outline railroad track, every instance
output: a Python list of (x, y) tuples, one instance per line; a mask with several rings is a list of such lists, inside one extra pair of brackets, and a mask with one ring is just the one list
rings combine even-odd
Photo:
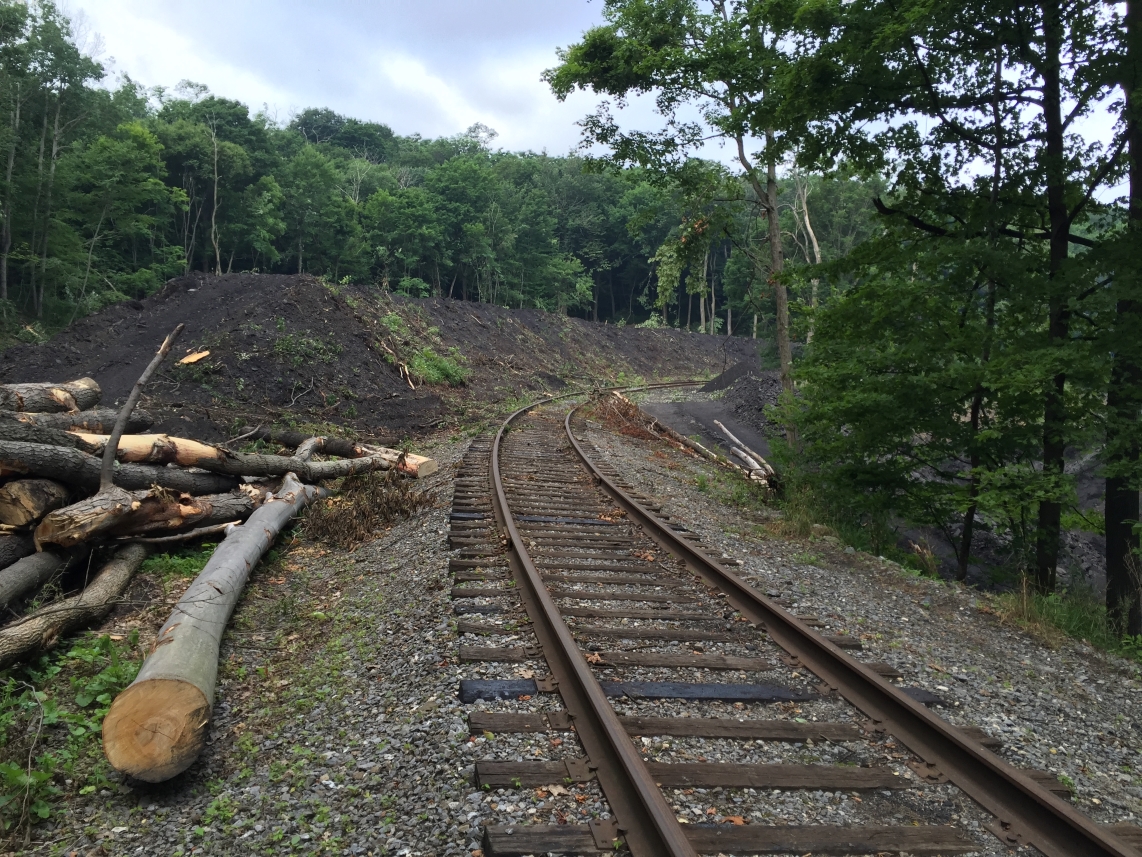
[[(607, 810), (587, 823), (488, 825), (483, 832), (483, 855), (596, 854), (625, 849), (637, 857), (713, 854), (879, 854), (953, 855), (1030, 845), (1050, 857), (1142, 856), (1142, 830), (1131, 825), (1098, 825), (1065, 801), (1066, 789), (1047, 773), (1013, 768), (990, 751), (998, 745), (980, 729), (958, 729), (928, 708), (940, 700), (889, 682), (898, 675), (888, 665), (864, 663), (849, 653), (860, 641), (819, 633), (816, 618), (795, 616), (732, 573), (733, 560), (708, 556), (696, 535), (662, 515), (656, 503), (592, 460), (590, 445), (576, 436), (576, 408), (551, 400), (513, 414), (495, 437), (474, 441), (457, 475), (450, 539), (461, 555), (451, 561), (462, 663), (510, 665), (516, 678), (462, 680), (461, 700), (487, 702), (468, 718), (472, 734), (547, 733), (558, 752), (541, 759), (482, 759), (475, 763), (475, 784), (495, 792), (591, 783), (601, 790)], [(830, 810), (817, 813), (816, 823), (792, 823), (787, 795), (806, 792), (847, 797), (844, 824), (827, 823)], [(742, 811), (701, 823), (682, 823), (676, 805), (696, 795), (731, 803)], [(973, 831), (961, 823), (974, 812), (981, 822)], [(815, 763), (804, 762), (805, 748), (814, 748)], [(980, 825), (999, 839), (983, 842)], [(665, 754), (685, 761), (651, 761)]]

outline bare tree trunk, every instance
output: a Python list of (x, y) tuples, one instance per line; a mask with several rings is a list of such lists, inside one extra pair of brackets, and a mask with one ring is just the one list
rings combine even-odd
[(5, 191), (2, 215), (3, 223), (0, 233), (0, 300), (8, 300), (8, 262), (12, 240), (11, 225), (13, 188), (12, 183), (16, 150), (18, 140), (21, 114), (20, 82), (17, 80), (15, 97), (13, 106), (11, 127), (12, 135), (8, 156), (5, 181)]
[(37, 173), (37, 184), (32, 217), (32, 232), (30, 246), (33, 255), (30, 270), (30, 281), (32, 293), (36, 293), (37, 266), (34, 256), (39, 240), (39, 210), (43, 189), (44, 155), (46, 145), (50, 99), (50, 89), (45, 95), (41, 136), (38, 154)]
[(753, 314), (752, 337), (755, 341), (757, 338), (758, 316), (759, 314), (755, 313)]
[[(779, 221), (777, 184), (776, 179), (776, 160), (771, 153), (767, 160), (766, 204), (770, 251), (770, 269), (776, 301), (776, 331), (782, 386), (785, 391), (791, 391), (793, 387), (791, 372), (792, 368), (792, 360), (789, 325), (788, 295), (786, 286), (780, 276), (783, 269), (783, 254)], [(774, 133), (770, 129), (766, 134), (767, 149), (771, 152), (775, 145)]]
[(42, 318), (46, 281), (46, 272), (54, 186), (54, 180), (60, 151), (62, 147), (60, 139), (60, 120), (62, 104), (62, 89), (58, 89), (57, 94), (57, 101), (53, 129), (52, 146), (47, 187), (44, 224), (40, 265), (40, 282), (33, 295), (34, 308), (38, 318)]
[(214, 252), (215, 264), (215, 275), (221, 275), (221, 255), (219, 245), (217, 227), (217, 215), (219, 207), (218, 196), (219, 175), (218, 162), (218, 142), (215, 124), (213, 120), (210, 124), (211, 139), (213, 150), (213, 201), (211, 217), (211, 240)]

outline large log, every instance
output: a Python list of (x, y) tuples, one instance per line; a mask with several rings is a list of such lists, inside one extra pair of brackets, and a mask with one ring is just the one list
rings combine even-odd
[(91, 452), (93, 448), (91, 444), (78, 435), (63, 429), (42, 427), (19, 421), (8, 421), (0, 420), (0, 441), (9, 441), (69, 447)]
[(4, 568), (35, 551), (34, 543), (30, 534), (18, 533), (20, 534), (0, 533), (0, 568)]
[(92, 378), (84, 378), (62, 384), (42, 383), (0, 385), (0, 408), (20, 412), (44, 412), (51, 413), (80, 411), (93, 407), (100, 402), (101, 392), (99, 385)]
[(189, 526), (205, 526), (245, 519), (262, 503), (263, 495), (259, 489), (247, 488), (226, 494), (197, 497), (186, 494), (177, 495), (162, 489), (147, 491), (114, 493), (104, 492), (48, 514), (35, 530), (37, 550), (49, 545), (69, 547), (83, 543), (101, 535), (116, 536), (144, 534), (152, 531), (179, 529)]
[(119, 549), (113, 558), (80, 594), (54, 604), (50, 604), (30, 615), (0, 630), (0, 670), (33, 653), (53, 647), (57, 640), (72, 630), (100, 619), (112, 609), (149, 552), (147, 545), (132, 544)]
[[(96, 491), (100, 483), (101, 460), (80, 450), (63, 447), (0, 440), (0, 470), (10, 474), (48, 478)], [(114, 471), (114, 483), (128, 490), (146, 489), (155, 485), (190, 494), (208, 494), (223, 493), (236, 487), (238, 479), (215, 473), (192, 472), (184, 469), (140, 464), (119, 464)]]
[(50, 512), (66, 505), (71, 495), (70, 489), (56, 481), (44, 479), (12, 480), (0, 487), (0, 523), (18, 527), (33, 525)]
[[(32, 426), (67, 431), (73, 429), (109, 435), (119, 414), (115, 409), (97, 408), (74, 413), (23, 413), (7, 410), (0, 410), (0, 423), (17, 421)], [(145, 431), (154, 423), (153, 417), (146, 411), (137, 409), (132, 412), (127, 425), (127, 431), (133, 433)]]
[[(144, 462), (156, 464), (174, 464), (237, 476), (274, 477), (293, 471), (301, 479), (310, 483), (397, 466), (400, 471), (418, 478), (432, 474), (439, 468), (436, 460), (381, 447), (361, 446), (356, 448), (363, 457), (313, 463), (302, 456), (283, 456), (232, 452), (221, 447), (166, 435), (131, 435), (120, 438), (116, 458), (122, 462)], [(77, 436), (96, 453), (106, 448), (107, 437), (76, 431)], [(324, 444), (326, 438), (317, 438), (315, 453), (328, 452)]]
[(246, 524), (232, 529), (184, 595), (161, 631), (136, 680), (115, 699), (103, 723), (103, 744), (106, 757), (115, 769), (146, 782), (163, 782), (187, 769), (203, 749), (212, 712), (221, 637), (252, 569), (271, 546), (280, 530), (302, 507), (324, 493), (312, 486), (302, 486), (290, 473), (277, 495), (254, 513)]
[(66, 571), (68, 567), (86, 560), (88, 553), (85, 549), (76, 551), (46, 551), (26, 556), (7, 568), (0, 570), (0, 609), (4, 608), (14, 600), (25, 593), (38, 588), (52, 578)]

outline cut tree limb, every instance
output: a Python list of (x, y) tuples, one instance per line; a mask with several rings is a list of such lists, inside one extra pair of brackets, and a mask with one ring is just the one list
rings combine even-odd
[(93, 407), (100, 402), (101, 390), (98, 384), (91, 378), (83, 378), (78, 380), (62, 384), (42, 383), (0, 385), (0, 409), (20, 412), (42, 412), (51, 413), (80, 411)]
[[(0, 441), (0, 470), (13, 474), (49, 478), (71, 485), (97, 490), (100, 481), (101, 463), (99, 459), (78, 449), (23, 442)], [(177, 468), (138, 464), (121, 464), (116, 466), (114, 480), (117, 485), (129, 490), (147, 489), (154, 485), (192, 494), (206, 494), (223, 493), (236, 487), (237, 479), (214, 473), (200, 473)]]
[(747, 446), (733, 434), (718, 420), (714, 420), (714, 423), (730, 441), (740, 447), (740, 450), (734, 450), (735, 454), (743, 451), (746, 455), (738, 455), (745, 461), (747, 457), (752, 461), (755, 468), (763, 471), (765, 476), (770, 477), (775, 475), (775, 471), (764, 458)]
[(0, 569), (7, 567), (35, 551), (34, 542), (30, 534), (18, 533), (20, 534), (0, 534)]
[(0, 570), (0, 609), (4, 608), (15, 599), (27, 592), (37, 589), (52, 578), (65, 571), (70, 566), (86, 560), (89, 551), (81, 549), (76, 551), (46, 551), (26, 556), (7, 568)]
[(247, 518), (263, 503), (263, 492), (249, 485), (239, 490), (225, 494), (197, 497), (186, 494), (178, 495), (163, 489), (135, 492), (123, 492), (123, 498), (102, 492), (86, 500), (57, 510), (46, 516), (35, 532), (36, 545), (39, 550), (48, 544), (69, 547), (80, 544), (100, 535), (115, 536), (140, 535), (161, 530), (173, 530), (191, 526), (208, 526)]
[(148, 546), (141, 544), (132, 544), (119, 549), (82, 593), (54, 604), (50, 604), (30, 615), (0, 630), (0, 669), (4, 669), (30, 654), (53, 647), (57, 640), (72, 630), (100, 619), (113, 608), (149, 552)]
[[(21, 413), (9, 410), (0, 410), (0, 423), (17, 422), (36, 427), (66, 431), (73, 429), (103, 434), (110, 433), (118, 416), (118, 411), (106, 408), (97, 408), (73, 413)], [(153, 417), (147, 411), (135, 409), (128, 420), (127, 430), (132, 433), (144, 431), (154, 424)]]
[[(245, 427), (241, 431), (241, 436), (264, 441), (295, 449), (312, 437), (304, 433), (263, 428)], [(348, 458), (363, 457), (366, 453), (362, 447), (349, 440), (333, 437), (325, 437), (323, 445), (325, 454)]]
[[(313, 463), (303, 456), (282, 456), (232, 452), (221, 447), (166, 435), (132, 435), (121, 438), (117, 454), (120, 461), (131, 462), (168, 463), (236, 476), (274, 477), (293, 472), (309, 483), (397, 466), (400, 471), (418, 478), (429, 475), (438, 469), (438, 463), (432, 459), (385, 448), (362, 445), (355, 448), (363, 457)], [(105, 450), (108, 438), (78, 431), (77, 436), (93, 450)], [(315, 438), (316, 444), (306, 452), (325, 453), (324, 438)]]
[(13, 480), (0, 487), (0, 523), (18, 527), (33, 525), (50, 512), (66, 505), (71, 495), (70, 488), (56, 481), (44, 479)]
[(212, 712), (221, 637), (251, 572), (284, 526), (301, 508), (324, 493), (314, 486), (302, 486), (291, 473), (276, 496), (256, 511), (245, 525), (232, 529), (184, 595), (165, 625), (135, 681), (115, 699), (103, 723), (103, 747), (108, 760), (115, 769), (147, 782), (163, 782), (189, 768), (203, 748)]

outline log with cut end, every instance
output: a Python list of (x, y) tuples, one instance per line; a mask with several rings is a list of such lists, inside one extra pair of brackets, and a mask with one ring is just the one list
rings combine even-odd
[[(159, 434), (122, 436), (115, 457), (122, 462), (165, 464), (169, 463), (237, 476), (273, 477), (294, 471), (303, 480), (310, 483), (397, 466), (401, 472), (419, 478), (435, 473), (439, 466), (435, 460), (391, 449), (363, 445), (356, 448), (363, 456), (335, 461), (313, 462), (302, 456), (285, 456), (239, 453), (196, 441)], [(104, 449), (107, 437), (81, 432), (74, 432), (89, 448), (96, 453)], [(323, 438), (315, 438), (318, 442), (312, 451), (319, 453), (327, 452)]]
[(66, 486), (56, 481), (45, 479), (12, 480), (0, 487), (0, 523), (18, 527), (33, 525), (49, 513), (66, 505), (71, 495), (71, 490)]
[(136, 680), (115, 699), (103, 723), (103, 747), (108, 760), (118, 771), (148, 782), (163, 782), (187, 769), (199, 755), (205, 743), (217, 677), (220, 640), (252, 569), (273, 543), (280, 530), (304, 506), (322, 494), (319, 488), (302, 485), (290, 474), (274, 498), (255, 512), (244, 526), (233, 528), (215, 551), (202, 572), (190, 586), (161, 631)]
[(43, 412), (50, 413), (82, 411), (93, 407), (100, 402), (101, 392), (99, 385), (92, 378), (84, 378), (62, 384), (42, 383), (0, 385), (0, 408), (18, 412)]
[(0, 568), (4, 568), (35, 551), (34, 542), (30, 534), (22, 533), (0, 533)]
[(62, 636), (75, 629), (94, 622), (106, 615), (115, 606), (149, 552), (146, 545), (132, 544), (119, 549), (82, 593), (57, 603), (49, 604), (17, 622), (0, 629), (0, 670), (5, 668), (28, 656), (52, 647)]
[[(9, 422), (20, 422), (30, 426), (67, 431), (73, 429), (101, 434), (110, 434), (118, 415), (117, 410), (104, 408), (95, 408), (74, 413), (24, 413), (7, 410), (0, 410), (0, 423)], [(146, 431), (155, 421), (147, 411), (136, 409), (130, 415), (126, 430), (132, 433)]]
[(35, 590), (54, 577), (64, 572), (71, 566), (86, 560), (88, 552), (83, 549), (73, 551), (45, 551), (24, 557), (6, 568), (0, 570), (0, 610), (8, 606), (13, 600), (26, 593)]
[[(101, 460), (78, 449), (40, 444), (0, 440), (0, 469), (11, 474), (48, 478), (67, 484), (95, 490), (100, 486)], [(236, 487), (238, 479), (221, 474), (194, 472), (183, 469), (141, 464), (121, 464), (115, 467), (114, 483), (128, 490), (147, 489), (154, 485), (192, 494), (208, 494), (223, 493)]]
[(162, 530), (172, 530), (192, 526), (208, 526), (247, 518), (263, 501), (263, 493), (249, 485), (231, 493), (196, 497), (188, 494), (177, 494), (161, 489), (147, 491), (127, 492), (117, 489), (99, 493), (66, 507), (58, 509), (46, 516), (34, 532), (38, 549), (51, 545), (68, 547), (80, 544), (98, 536), (116, 536), (137, 535)]

